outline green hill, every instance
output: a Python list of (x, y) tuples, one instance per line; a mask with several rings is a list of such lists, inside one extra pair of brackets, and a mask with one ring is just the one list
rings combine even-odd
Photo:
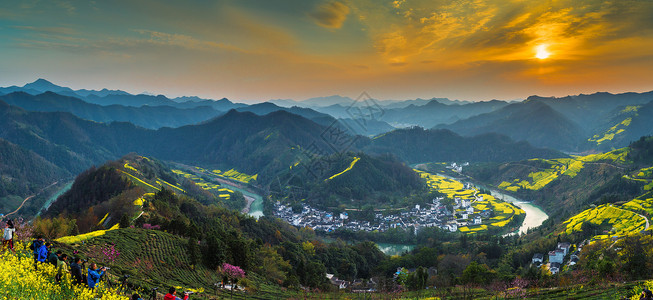
[[(389, 156), (372, 156), (362, 153), (338, 154), (310, 160), (301, 161), (279, 177), (279, 183), (287, 184), (271, 184), (271, 193), (275, 199), (289, 201), (293, 204), (298, 204), (304, 201), (314, 206), (322, 208), (360, 208), (366, 205), (372, 205), (376, 207), (402, 207), (431, 200), (428, 196), (428, 189), (417, 173), (399, 161)], [(289, 188), (294, 192), (289, 194)]]
[(87, 223), (93, 220), (101, 220), (101, 227), (108, 228), (118, 223), (121, 218), (125, 215), (132, 219), (142, 211), (143, 201), (150, 199), (154, 193), (167, 189), (177, 194), (192, 197), (207, 205), (216, 204), (232, 209), (239, 210), (246, 204), (242, 194), (226, 189), (221, 188), (219, 183), (206, 184), (200, 178), (180, 176), (156, 159), (130, 154), (116, 161), (110, 162), (98, 168), (93, 167), (78, 176), (69, 191), (60, 196), (46, 211), (45, 216), (69, 215), (79, 219), (77, 224), (83, 233), (97, 226)]
[(562, 157), (566, 156), (558, 151), (534, 147), (526, 142), (516, 142), (504, 135), (490, 133), (471, 137), (463, 137), (449, 130), (437, 129), (429, 130), (417, 127), (407, 129), (398, 129), (376, 137), (368, 141), (361, 141), (361, 148), (368, 153), (377, 154), (385, 154), (390, 153), (411, 164), (424, 162), (459, 161), (481, 162), (496, 161), (500, 162), (507, 161), (512, 161), (538, 157), (545, 158)]
[[(71, 174), (65, 170), (54, 165), (33, 152), (0, 138), (0, 212), (6, 214), (15, 210), (20, 206), (26, 197), (37, 194), (46, 187), (58, 182), (62, 182), (66, 179), (70, 178)], [(36, 214), (43, 204), (46, 198), (41, 196), (32, 198), (21, 207), (20, 214), (27, 215), (31, 215)]]
[(501, 163), (475, 164), (465, 169), (464, 173), (480, 181), (515, 194), (524, 199), (531, 199), (544, 208), (551, 214), (559, 218), (569, 217), (587, 205), (610, 203), (630, 200), (641, 195), (648, 186), (648, 181), (642, 178), (637, 180), (638, 175), (646, 176), (648, 168), (653, 165), (649, 158), (651, 138), (644, 138), (628, 147), (601, 154), (596, 154), (555, 159), (533, 159), (524, 161)]

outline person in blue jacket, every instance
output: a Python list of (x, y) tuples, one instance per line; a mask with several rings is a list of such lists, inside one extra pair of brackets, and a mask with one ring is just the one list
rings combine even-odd
[(89, 287), (89, 288), (93, 289), (100, 280), (101, 276), (103, 276), (106, 270), (105, 267), (100, 268), (98, 272), (97, 264), (94, 263), (93, 262), (88, 270), (87, 283)]
[(49, 252), (48, 247), (51, 245), (48, 243), (44, 243), (46, 244), (41, 245), (38, 250), (37, 253), (37, 261), (42, 263), (46, 262)]
[(38, 261), (38, 251), (43, 244), (44, 244), (44, 240), (43, 237), (39, 236), (34, 240), (33, 240), (30, 246), (29, 247), (33, 252), (34, 256), (34, 260), (35, 262)]

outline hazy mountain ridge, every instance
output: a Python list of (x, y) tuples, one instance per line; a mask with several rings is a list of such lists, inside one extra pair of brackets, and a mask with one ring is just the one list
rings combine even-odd
[(223, 112), (217, 111), (207, 106), (182, 109), (169, 106), (145, 106), (139, 107), (116, 105), (103, 106), (89, 103), (74, 97), (60, 95), (53, 92), (47, 92), (37, 95), (32, 95), (22, 92), (16, 92), (6, 95), (0, 96), (0, 100), (12, 105), (31, 111), (50, 112), (69, 112), (81, 118), (98, 122), (110, 123), (115, 121), (122, 122), (129, 122), (145, 128), (155, 129), (163, 127), (177, 127), (201, 122), (223, 114)]
[(463, 135), (470, 136), (493, 132), (506, 135), (515, 140), (525, 140), (536, 146), (571, 151), (579, 151), (578, 146), (586, 135), (581, 127), (544, 103), (539, 101), (530, 101), (526, 102), (511, 104), (493, 112), (479, 115), (447, 125), (440, 125), (435, 128), (446, 128)]

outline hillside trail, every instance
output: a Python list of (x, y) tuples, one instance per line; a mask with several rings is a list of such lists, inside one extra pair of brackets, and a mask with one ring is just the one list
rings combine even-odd
[(35, 194), (32, 195), (25, 198), (17, 209), (3, 216), (6, 217), (10, 216), (18, 212), (24, 205), (27, 201), (43, 192), (44, 190), (57, 184), (58, 182), (59, 181), (55, 181), (55, 182), (45, 187), (40, 190)]

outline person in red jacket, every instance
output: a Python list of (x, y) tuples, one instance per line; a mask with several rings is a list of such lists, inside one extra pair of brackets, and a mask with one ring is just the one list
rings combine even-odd
[[(170, 287), (169, 292), (169, 293), (164, 296), (164, 300), (182, 300), (181, 298), (177, 297), (176, 296), (176, 290), (174, 287)], [(189, 296), (189, 295), (185, 293), (184, 296), (183, 300), (188, 300)]]

